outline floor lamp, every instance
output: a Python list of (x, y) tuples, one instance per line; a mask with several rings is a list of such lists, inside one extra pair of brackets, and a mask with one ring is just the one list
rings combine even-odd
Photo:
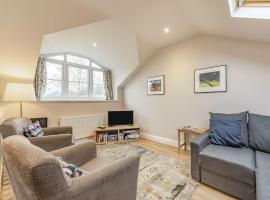
[(20, 115), (22, 118), (23, 114), (23, 107), (22, 103), (25, 102), (35, 101), (36, 100), (34, 91), (33, 84), (27, 84), (11, 83), (7, 83), (7, 85), (4, 94), (3, 101), (14, 102), (19, 102), (20, 104)]

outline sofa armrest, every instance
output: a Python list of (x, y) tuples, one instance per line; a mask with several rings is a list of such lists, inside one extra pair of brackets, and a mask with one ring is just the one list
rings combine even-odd
[(65, 161), (69, 163), (75, 164), (80, 166), (84, 164), (97, 156), (96, 146), (95, 142), (91, 141), (86, 141), (88, 142), (84, 142), (67, 147), (50, 152), (57, 157), (60, 157)]
[(138, 175), (139, 161), (140, 159), (138, 155), (131, 155), (119, 160), (114, 162), (104, 167), (102, 167), (98, 170), (93, 171), (86, 175), (72, 180), (71, 186), (68, 192), (68, 199), (92, 199), (88, 197), (93, 196), (93, 199), (106, 199), (115, 200), (121, 199), (130, 200), (136, 200), (137, 185)]
[(72, 127), (70, 126), (64, 126), (62, 127), (54, 127), (44, 128), (42, 129), (44, 133), (45, 136), (52, 135), (67, 134), (72, 134)]
[(29, 138), (30, 142), (35, 145), (49, 152), (54, 150), (59, 149), (72, 145), (72, 135), (70, 134), (62, 134), (60, 135), (51, 135), (47, 136), (33, 137)]
[(200, 182), (200, 167), (198, 162), (198, 158), (199, 154), (205, 147), (209, 145), (209, 134), (207, 130), (206, 132), (194, 138), (191, 142), (191, 174), (192, 178)]

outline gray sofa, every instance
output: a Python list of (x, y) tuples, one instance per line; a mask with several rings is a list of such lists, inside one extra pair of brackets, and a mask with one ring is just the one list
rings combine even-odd
[[(1, 150), (14, 192), (17, 200), (63, 200), (61, 199), (70, 200), (136, 200), (137, 184), (139, 161), (139, 155), (131, 155), (116, 161), (110, 159), (97, 156), (96, 145), (94, 142), (90, 141), (74, 145), (50, 152), (47, 152), (40, 148), (32, 144), (23, 136), (9, 136), (4, 140), (1, 146)], [(65, 162), (76, 164), (82, 169), (88, 172), (88, 174), (77, 178), (71, 178), (65, 174), (61, 166), (55, 157), (61, 157)]]
[(249, 114), (248, 123), (249, 145), (248, 147), (235, 148), (227, 146), (209, 144), (209, 134), (207, 132), (193, 139), (191, 143), (191, 174), (193, 179), (229, 194), (240, 199), (247, 200), (270, 200), (270, 121), (270, 117), (253, 114)]

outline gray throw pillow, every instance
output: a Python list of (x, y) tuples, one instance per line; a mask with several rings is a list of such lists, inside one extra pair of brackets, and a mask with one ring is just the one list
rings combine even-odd
[(254, 114), (249, 114), (249, 126), (248, 124), (249, 130), (249, 146), (254, 149), (257, 150), (263, 151), (269, 153), (270, 153), (270, 116), (266, 116)]
[(241, 145), (248, 147), (248, 138), (249, 140), (247, 122), (248, 111), (245, 112), (233, 114), (214, 113), (212, 113), (210, 111), (210, 116), (211, 120), (241, 120)]

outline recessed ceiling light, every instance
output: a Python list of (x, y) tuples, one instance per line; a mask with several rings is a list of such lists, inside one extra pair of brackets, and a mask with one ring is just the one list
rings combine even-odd
[(169, 33), (170, 32), (170, 28), (169, 27), (165, 27), (164, 29), (164, 33)]
[(92, 43), (92, 46), (95, 47), (97, 46), (97, 43)]

